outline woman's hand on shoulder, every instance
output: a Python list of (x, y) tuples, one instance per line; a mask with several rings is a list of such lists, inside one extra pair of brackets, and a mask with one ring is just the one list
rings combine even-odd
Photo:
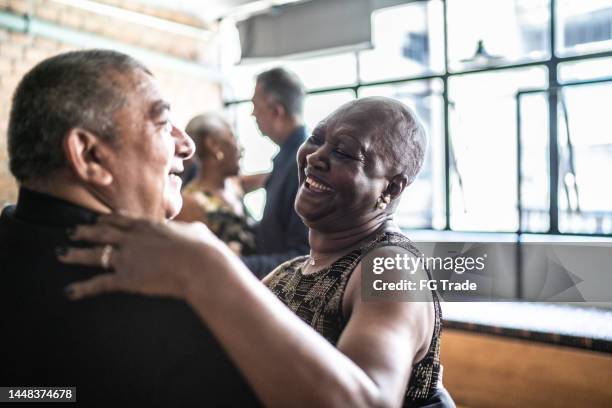
[(97, 245), (91, 248), (70, 248), (63, 251), (65, 255), (59, 255), (59, 260), (65, 263), (97, 267), (105, 267), (113, 272), (97, 275), (89, 280), (70, 285), (67, 289), (68, 296), (73, 299), (77, 299), (103, 293), (120, 291), (162, 296), (184, 298), (186, 289), (194, 272), (206, 268), (206, 259), (213, 259), (223, 253), (223, 245), (203, 223), (193, 223), (171, 222), (165, 223), (133, 218), (122, 215), (101, 216), (97, 224), (78, 226), (70, 238), (75, 241), (85, 241)]

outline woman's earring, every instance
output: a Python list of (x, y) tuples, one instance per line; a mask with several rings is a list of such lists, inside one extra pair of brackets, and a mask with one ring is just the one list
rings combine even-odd
[(378, 197), (376, 204), (376, 208), (382, 210), (386, 209), (387, 205), (389, 204), (391, 199), (390, 195), (384, 195), (380, 197)]
[(220, 161), (224, 159), (224, 157), (225, 157), (223, 152), (221, 151), (217, 151), (215, 154), (216, 159)]

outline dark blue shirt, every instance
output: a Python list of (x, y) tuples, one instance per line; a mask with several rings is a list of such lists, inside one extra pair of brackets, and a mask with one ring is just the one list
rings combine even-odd
[(282, 145), (279, 152), (273, 160), (273, 170), (266, 183), (266, 202), (262, 219), (256, 230), (256, 240), (258, 254), (242, 258), (246, 264), (256, 276), (262, 278), (283, 262), (309, 252), (308, 237), (308, 230), (295, 211), (294, 204), (297, 191), (299, 186), (296, 156), (298, 148), (307, 137), (305, 127), (301, 126), (296, 128)]

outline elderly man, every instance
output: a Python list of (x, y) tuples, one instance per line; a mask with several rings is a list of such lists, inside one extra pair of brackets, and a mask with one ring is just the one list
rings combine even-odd
[(0, 352), (0, 384), (4, 386), (76, 386), (76, 399), (88, 406), (138, 405), (151, 406), (250, 406), (258, 404), (251, 390), (212, 336), (185, 303), (166, 299), (150, 299), (129, 295), (113, 295), (77, 304), (67, 301), (62, 290), (68, 282), (102, 273), (113, 250), (109, 245), (101, 255), (99, 268), (70, 268), (57, 262), (55, 250), (69, 244), (69, 230), (78, 224), (95, 222), (98, 215), (123, 210), (153, 220), (172, 218), (181, 209), (180, 178), (183, 164), (194, 152), (193, 142), (169, 120), (170, 107), (147, 68), (129, 56), (112, 51), (94, 50), (65, 53), (43, 61), (25, 75), (14, 95), (8, 133), (10, 168), (20, 185), (18, 205), (4, 209), (0, 221), (0, 253), (3, 348)]
[(280, 150), (273, 162), (273, 170), (266, 182), (266, 202), (262, 219), (255, 234), (259, 254), (246, 257), (242, 260), (257, 277), (263, 277), (281, 263), (296, 256), (307, 253), (309, 249), (307, 229), (295, 211), (294, 204), (298, 186), (298, 174), (296, 164), (296, 152), (306, 137), (306, 131), (302, 120), (304, 95), (303, 87), (297, 76), (281, 68), (275, 68), (258, 75), (253, 99), (253, 115), (262, 134), (267, 136), (276, 144), (280, 146)]

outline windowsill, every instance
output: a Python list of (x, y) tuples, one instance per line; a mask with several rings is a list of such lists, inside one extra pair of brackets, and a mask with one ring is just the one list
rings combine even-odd
[(581, 348), (608, 353), (612, 353), (612, 310), (567, 305), (520, 302), (449, 302), (442, 304), (445, 327), (462, 330), (472, 331), (564, 346)]
[[(402, 232), (413, 241), (419, 242), (516, 242), (517, 238), (517, 233), (513, 232), (488, 232), (456, 231), (425, 229), (412, 229), (402, 228)], [(612, 242), (612, 237), (592, 236), (564, 234), (521, 233), (521, 241), (526, 242), (607, 242)]]

